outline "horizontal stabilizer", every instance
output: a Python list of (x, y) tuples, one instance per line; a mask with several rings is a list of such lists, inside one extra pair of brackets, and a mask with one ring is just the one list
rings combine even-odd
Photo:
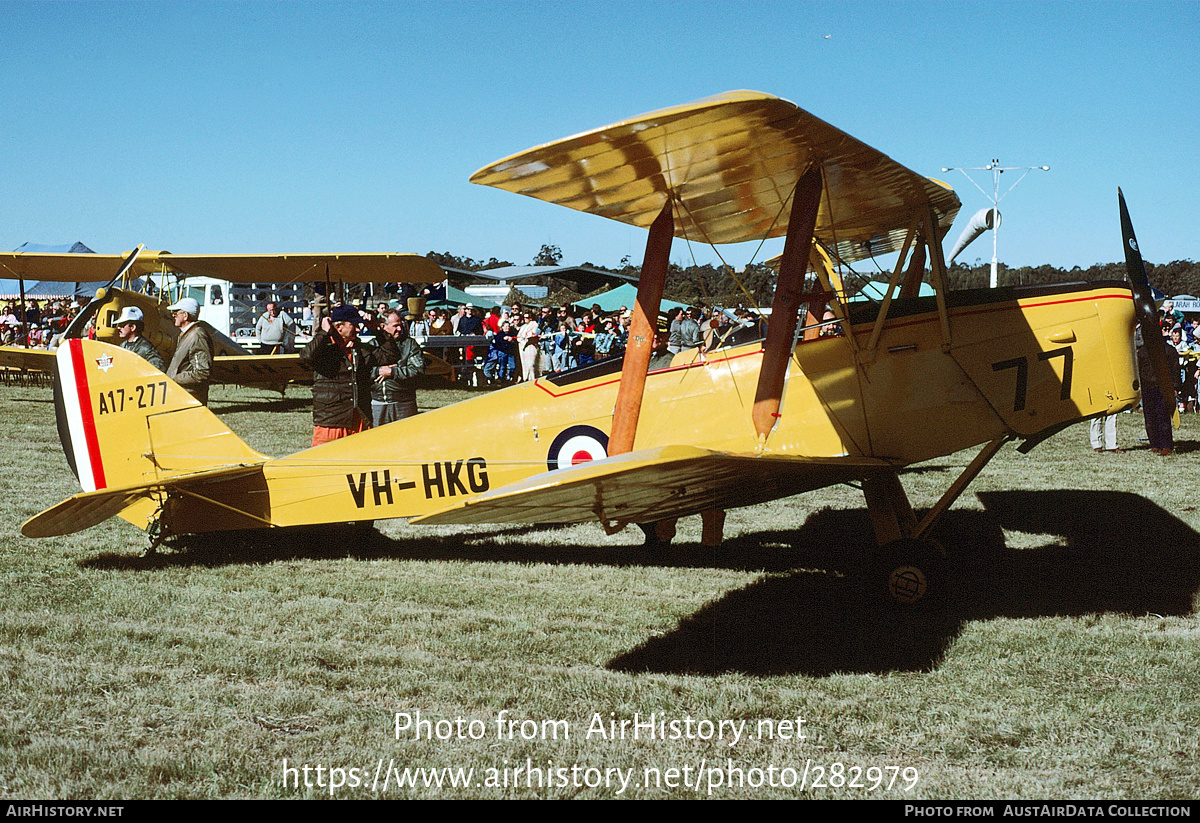
[(36, 515), (22, 525), (21, 532), (26, 537), (41, 538), (65, 535), (89, 528), (117, 515), (139, 500), (161, 494), (174, 489), (183, 488), (192, 483), (205, 483), (219, 478), (224, 479), (261, 470), (259, 465), (225, 467), (174, 478), (170, 483), (160, 483), (79, 493)]
[(669, 446), (644, 450), (541, 474), (412, 521), (416, 524), (521, 523), (576, 523), (597, 520), (606, 525), (650, 522), (712, 510), (739, 507), (892, 470), (891, 462), (869, 458), (820, 458), (733, 454), (686, 446)]

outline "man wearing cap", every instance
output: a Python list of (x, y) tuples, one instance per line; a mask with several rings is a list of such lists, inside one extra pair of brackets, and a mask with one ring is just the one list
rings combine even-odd
[(207, 405), (213, 353), (213, 343), (205, 326), (199, 322), (199, 303), (193, 298), (185, 297), (167, 308), (172, 312), (174, 325), (180, 329), (174, 354), (166, 372), (168, 376), (203, 404)]
[[(484, 336), (485, 330), (480, 308), (475, 307), (470, 302), (465, 305), (466, 313), (460, 318), (455, 334), (461, 336)], [(463, 366), (461, 378), (470, 382), (474, 369), (475, 347), (466, 345), (462, 350), (463, 354)]]
[(371, 425), (371, 391), (372, 369), (399, 361), (399, 350), (395, 340), (386, 335), (377, 349), (357, 339), (358, 326), (361, 321), (358, 310), (351, 305), (335, 306), (330, 315), (322, 319), (320, 327), (302, 352), (301, 361), (314, 371), (313, 398), (314, 446), (366, 430)]
[(140, 308), (133, 306), (126, 306), (122, 311), (116, 322), (116, 328), (121, 341), (121, 347), (136, 353), (160, 371), (165, 371), (166, 367), (163, 358), (155, 347), (141, 335), (144, 329), (144, 315)]

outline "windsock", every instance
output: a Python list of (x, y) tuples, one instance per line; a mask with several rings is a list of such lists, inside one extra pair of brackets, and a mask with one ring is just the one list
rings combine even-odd
[(974, 214), (960, 236), (951, 253), (947, 263), (952, 264), (957, 256), (984, 231), (996, 228), (1001, 222), (1001, 214), (994, 208), (985, 208)]

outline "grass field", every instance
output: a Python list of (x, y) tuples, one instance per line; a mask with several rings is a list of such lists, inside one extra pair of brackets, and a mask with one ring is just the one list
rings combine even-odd
[[(469, 529), (384, 523), (360, 540), (338, 529), (205, 537), (145, 559), (146, 536), (119, 519), (69, 537), (33, 542), (18, 535), (21, 522), (78, 490), (57, 442), (50, 388), (0, 387), (5, 446), (0, 462), (3, 522), (0, 558), (0, 796), (7, 799), (620, 797), (659, 798), (1186, 799), (1200, 797), (1200, 623), (1193, 612), (1200, 583), (1200, 517), (1196, 509), (1198, 418), (1186, 416), (1177, 455), (1163, 459), (1142, 448), (1140, 414), (1119, 417), (1123, 455), (1094, 455), (1078, 425), (1024, 456), (1007, 446), (946, 517), (937, 536), (952, 558), (953, 614), (945, 630), (906, 643), (862, 599), (853, 569), (870, 532), (860, 492), (842, 486), (730, 514), (721, 550), (700, 548), (698, 517), (683, 521), (675, 545), (651, 558), (633, 527), (608, 538), (599, 527)], [(311, 406), (300, 388), (281, 401), (265, 393), (218, 387), (211, 407), (256, 449), (280, 455), (308, 445)], [(972, 455), (959, 454), (910, 470), (903, 479), (917, 508), (929, 506)], [(462, 396), (444, 390), (420, 395), (425, 409)]]

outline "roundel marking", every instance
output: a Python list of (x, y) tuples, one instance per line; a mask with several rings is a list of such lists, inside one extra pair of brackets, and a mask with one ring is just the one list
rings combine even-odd
[(607, 457), (608, 436), (598, 429), (590, 426), (579, 425), (567, 428), (556, 437), (550, 446), (547, 457), (547, 469), (552, 471)]

